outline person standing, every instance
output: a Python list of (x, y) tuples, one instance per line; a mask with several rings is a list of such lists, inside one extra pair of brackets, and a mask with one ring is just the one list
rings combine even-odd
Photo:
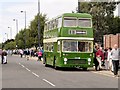
[(107, 58), (106, 69), (108, 69), (112, 71), (113, 71), (113, 67), (112, 60), (112, 55), (111, 54), (112, 48), (110, 48), (112, 47), (108, 48), (108, 54)]
[(7, 53), (4, 49), (2, 53), (3, 64), (7, 64)]
[(94, 54), (94, 58), (95, 70), (98, 71), (97, 68), (99, 64), (96, 58), (96, 53), (98, 49), (98, 46), (95, 46), (93, 52)]
[(0, 56), (1, 60), (1, 64), (3, 64), (3, 60), (2, 53), (3, 52), (1, 48), (0, 50), (0, 54), (1, 58)]
[(26, 51), (27, 60), (29, 60), (29, 58), (30, 52), (28, 48)]
[(96, 53), (96, 58), (99, 63), (99, 70), (103, 69), (102, 68), (102, 62), (104, 59), (104, 54), (102, 50), (102, 47), (98, 48), (98, 51)]
[(118, 77), (118, 73), (119, 61), (119, 52), (117, 44), (116, 45), (115, 43), (114, 48), (111, 52), (112, 57), (113, 69), (114, 67), (113, 72), (116, 77), (117, 75)]
[(42, 53), (41, 49), (40, 51), (39, 49), (38, 56), (38, 60), (36, 61), (41, 61)]
[(23, 54), (23, 50), (21, 48), (19, 52), (20, 52), (20, 55), (22, 59)]

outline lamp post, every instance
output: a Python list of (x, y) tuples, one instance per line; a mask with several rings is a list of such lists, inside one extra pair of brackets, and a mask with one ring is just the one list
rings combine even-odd
[(14, 19), (12, 20), (16, 22), (16, 36), (18, 33), (18, 20), (16, 19)]
[(38, 42), (39, 50), (41, 46), (40, 43), (40, 0), (38, 0)]
[[(16, 36), (18, 33), (18, 20), (16, 19), (14, 19), (12, 20), (16, 22)], [(17, 50), (18, 43), (17, 36), (16, 39), (16, 48)]]
[(7, 34), (7, 41), (8, 39), (8, 33), (5, 33), (6, 36)]
[(26, 11), (22, 11), (20, 12), (25, 14), (25, 28), (24, 39), (25, 40), (24, 43), (24, 47), (26, 50)]
[(10, 39), (12, 39), (12, 27), (7, 27), (10, 28)]

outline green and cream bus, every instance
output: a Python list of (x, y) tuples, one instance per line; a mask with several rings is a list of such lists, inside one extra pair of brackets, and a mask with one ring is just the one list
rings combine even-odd
[(88, 67), (92, 67), (93, 65), (93, 39), (94, 41), (93, 34), (92, 21), (92, 17), (90, 14), (82, 13), (65, 13), (51, 20), (46, 22), (45, 24), (44, 33), (44, 38), (43, 42), (44, 46), (44, 62), (45, 66), (46, 66), (50, 65), (56, 67), (54, 68), (61, 67), (76, 67), (83, 68), (85, 71)]

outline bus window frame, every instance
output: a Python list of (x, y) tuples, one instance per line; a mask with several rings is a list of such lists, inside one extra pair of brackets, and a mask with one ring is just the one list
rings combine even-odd
[[(89, 40), (69, 40), (72, 41), (76, 41), (77, 43), (77, 51), (64, 51), (63, 48), (63, 41), (64, 41), (66, 40), (62, 40), (62, 46), (61, 44), (62, 48), (62, 50), (61, 48), (62, 52), (69, 52), (82, 53), (93, 53), (93, 41)], [(83, 52), (79, 51), (78, 50), (78, 42), (86, 42), (91, 43), (91, 46), (92, 50), (90, 51), (81, 51)], [(67, 41), (68, 41), (68, 40), (67, 39)]]
[(61, 52), (61, 41), (59, 39), (57, 42), (57, 52)]
[[(78, 18), (78, 25), (77, 26), (81, 28), (92, 28), (92, 22), (92, 18)], [(91, 23), (91, 26), (89, 27), (87, 27), (79, 26), (79, 19), (90, 19)]]
[[(78, 18), (76, 17), (63, 17), (63, 21), (62, 24), (63, 22), (63, 27), (77, 27), (78, 25)], [(71, 19), (69, 18), (73, 19), (76, 19), (76, 26), (65, 26), (64, 23), (65, 18)]]
[[(63, 21), (62, 17), (58, 17), (60, 18), (57, 18), (57, 28), (63, 27), (62, 26)], [(59, 23), (60, 23), (60, 24), (59, 25)]]

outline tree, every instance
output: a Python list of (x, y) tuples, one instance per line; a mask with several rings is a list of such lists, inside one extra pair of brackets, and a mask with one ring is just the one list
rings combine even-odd
[(0, 43), (0, 49), (2, 49), (2, 43)]
[(11, 50), (16, 48), (16, 43), (13, 41), (10, 42), (6, 44), (5, 43), (4, 49), (9, 50), (10, 49)]
[[(28, 29), (27, 27), (25, 31), (25, 29), (21, 30), (17, 35), (16, 34), (15, 41), (18, 46), (18, 48), (22, 48), (22, 50), (25, 46), (25, 41), (26, 43), (26, 48), (30, 48), (34, 46), (38, 47), (38, 15), (36, 15), (34, 19), (30, 22), (30, 25)], [(40, 16), (40, 27), (41, 25), (40, 30), (40, 36), (41, 34), (40, 41), (41, 45), (43, 45), (43, 38), (44, 24), (46, 20), (46, 15), (44, 14), (40, 14), (39, 18)]]
[(114, 11), (116, 8), (116, 4), (117, 6), (118, 2), (93, 2), (87, 3), (89, 2), (82, 2), (80, 6), (82, 14), (83, 13), (87, 13), (91, 14), (93, 18), (93, 22), (94, 36), (95, 42), (102, 42), (103, 40), (103, 36), (104, 34), (108, 34), (112, 32), (110, 31), (114, 31), (113, 30), (112, 26), (113, 27)]
[[(34, 20), (32, 22), (31, 20), (30, 27), (30, 37), (32, 41), (31, 45), (38, 47), (38, 15), (36, 15)], [(46, 19), (46, 15), (44, 14), (42, 15), (41, 13), (39, 17), (40, 17), (40, 44), (43, 45), (43, 38), (44, 26)]]
[(113, 22), (111, 26), (111, 29), (110, 34), (113, 34), (120, 33), (120, 18), (118, 17), (114, 17), (116, 18), (113, 18), (112, 22)]

